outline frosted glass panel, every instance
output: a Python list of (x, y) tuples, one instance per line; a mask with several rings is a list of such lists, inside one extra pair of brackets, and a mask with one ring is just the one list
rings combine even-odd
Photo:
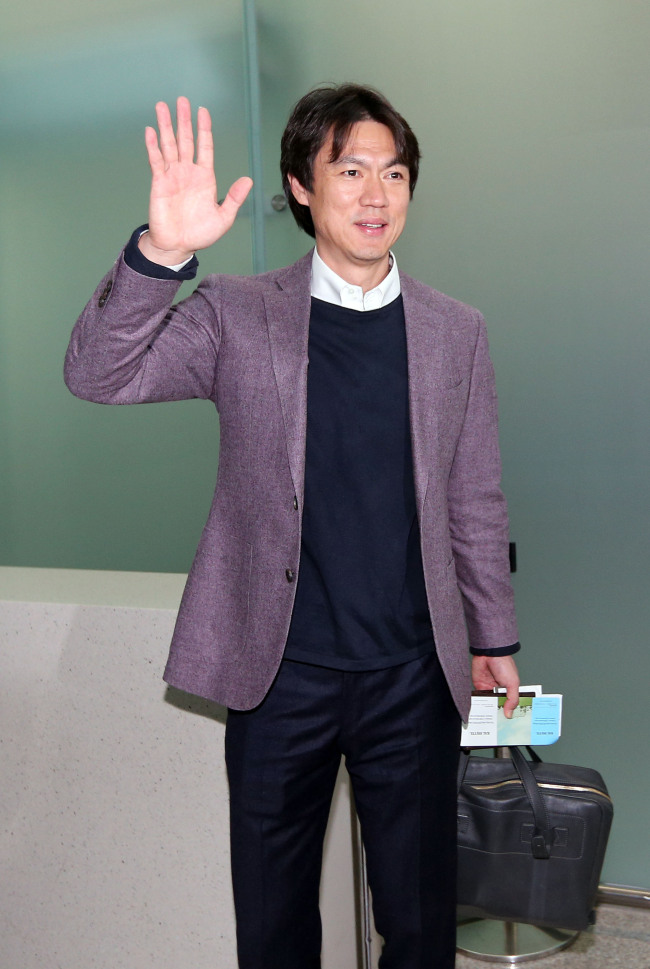
[[(212, 405), (199, 401), (125, 408), (105, 408), (73, 399), (62, 382), (62, 363), (72, 323), (134, 228), (146, 220), (149, 177), (143, 138), (144, 125), (153, 123), (155, 100), (174, 100), (180, 92), (211, 109), (215, 124), (220, 189), (248, 170), (241, 8), (238, 0), (220, 0), (217, 14), (213, 4), (194, 4), (190, 14), (185, 6), (141, 1), (111, 4), (111, 12), (78, 3), (52, 7), (41, 0), (13, 10), (4, 24), (0, 61), (0, 166), (1, 244), (0, 447), (2, 454), (0, 564), (173, 571), (187, 570), (209, 504), (217, 462), (218, 422)], [(213, 270), (251, 272), (251, 227), (246, 210), (220, 246), (202, 256), (200, 274)]]
[[(648, 272), (650, 117), (650, 4), (594, 0), (535, 2), (531, 0), (408, 0), (384, 10), (373, 0), (306, 5), (303, 0), (258, 0), (267, 191), (277, 186), (278, 139), (291, 104), (313, 85), (325, 81), (357, 81), (381, 88), (415, 128), (423, 151), (421, 173), (407, 227), (396, 247), (399, 268), (486, 313), (499, 390), (504, 481), (520, 563), (514, 581), (523, 646), (520, 661), (523, 679), (566, 694), (563, 736), (548, 759), (598, 766), (611, 789), (617, 810), (604, 872), (604, 880), (647, 887), (650, 878), (645, 829), (650, 783), (627, 752), (639, 736), (639, 712), (647, 705), (650, 548), (648, 537), (649, 478), (648, 397), (650, 276)], [(271, 266), (289, 262), (310, 245), (287, 218), (267, 216), (267, 258)]]
[[(423, 149), (423, 164), (412, 213), (396, 254), (401, 268), (486, 312), (499, 389), (505, 482), (520, 565), (515, 584), (524, 647), (520, 666), (525, 680), (565, 692), (565, 732), (552, 757), (600, 767), (615, 798), (617, 814), (603, 877), (610, 882), (648, 885), (644, 821), (650, 789), (626, 751), (646, 699), (649, 553), (648, 532), (648, 227), (650, 220), (648, 104), (650, 5), (596, 0), (539, 4), (530, 0), (442, 0), (434, 4), (403, 0), (397, 16), (379, 16), (374, 0), (307, 5), (303, 0), (257, 0), (266, 266), (284, 266), (312, 244), (271, 201), (280, 192), (279, 139), (292, 103), (318, 81), (358, 80), (382, 88), (415, 127)], [(218, 170), (222, 186), (248, 170), (241, 8), (234, 0), (193, 0), (190, 11), (175, 0), (112, 0), (110, 7), (73, 0), (23, 0), (4, 11), (0, 39), (0, 503), (0, 563), (124, 569), (183, 570), (189, 563), (208, 506), (217, 459), (216, 421), (210, 405), (200, 402), (118, 409), (76, 402), (65, 389), (59, 373), (72, 322), (134, 225), (145, 219), (148, 178), (141, 134), (155, 100), (185, 92), (216, 114)], [(245, 212), (227, 238), (202, 260), (201, 270), (251, 271), (251, 225)]]

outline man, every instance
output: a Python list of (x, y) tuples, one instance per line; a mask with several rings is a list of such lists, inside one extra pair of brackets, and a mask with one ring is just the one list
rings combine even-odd
[(176, 134), (166, 104), (157, 104), (158, 129), (145, 131), (152, 179), (148, 228), (138, 229), (76, 324), (66, 359), (66, 382), (75, 395), (108, 404), (210, 397), (220, 413), (220, 462), (215, 497), (182, 600), (165, 677), (171, 684), (228, 705), (226, 752), (230, 788), (232, 865), (241, 969), (318, 969), (321, 939), (318, 894), (323, 837), (340, 756), (344, 754), (363, 831), (376, 925), (384, 940), (381, 969), (447, 969), (455, 964), (455, 779), (461, 717), (467, 717), (471, 687), (467, 648), (469, 638), (475, 687), (507, 686), (509, 713), (516, 704), (519, 677), (511, 654), (519, 649), (509, 581), (506, 508), (501, 493), (493, 376), (481, 314), (399, 273), (391, 248), (403, 230), (418, 174), (419, 146), (408, 124), (380, 94), (355, 84), (315, 89), (297, 103), (283, 136), (281, 165), (285, 189), (298, 224), (316, 239), (316, 250), (288, 268), (254, 277), (209, 276), (183, 303), (171, 306), (180, 281), (195, 273), (195, 252), (214, 243), (230, 228), (252, 182), (241, 177), (218, 205), (209, 113), (198, 109), (196, 154), (189, 102), (178, 99)]

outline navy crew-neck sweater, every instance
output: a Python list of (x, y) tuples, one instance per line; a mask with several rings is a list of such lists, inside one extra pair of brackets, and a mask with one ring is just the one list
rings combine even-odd
[(308, 353), (309, 358), (305, 489), (302, 542), (295, 603), (285, 654), (286, 658), (344, 670), (373, 670), (407, 662), (435, 649), (426, 598), (414, 488), (409, 418), (406, 340), (402, 296), (381, 309), (361, 312), (312, 298)]

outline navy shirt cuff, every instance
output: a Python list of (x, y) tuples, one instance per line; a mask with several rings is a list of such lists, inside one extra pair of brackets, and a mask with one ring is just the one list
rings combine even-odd
[(492, 656), (496, 657), (516, 654), (521, 648), (520, 642), (518, 641), (510, 646), (506, 646), (493, 649), (482, 649), (470, 647), (470, 654), (477, 656)]
[(138, 246), (138, 241), (142, 233), (148, 229), (148, 224), (143, 224), (133, 233), (124, 251), (124, 260), (127, 266), (139, 274), (153, 278), (162, 279), (189, 280), (195, 278), (199, 263), (195, 255), (182, 269), (177, 272), (169, 268), (150, 261), (143, 255)]

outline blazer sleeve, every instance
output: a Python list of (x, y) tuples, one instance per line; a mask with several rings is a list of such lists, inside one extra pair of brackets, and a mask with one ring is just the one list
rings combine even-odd
[(122, 252), (111, 270), (102, 280), (74, 326), (64, 363), (64, 379), (71, 392), (82, 399), (105, 404), (125, 404), (213, 397), (215, 372), (220, 340), (218, 277), (210, 277), (190, 296), (177, 305), (172, 305), (181, 281), (174, 279), (155, 279), (136, 272), (125, 263)]
[(506, 502), (500, 486), (501, 466), (498, 438), (497, 399), (493, 367), (490, 359), (485, 322), (477, 312), (477, 336), (474, 350), (466, 410), (453, 461), (448, 484), (448, 504), (451, 538), (458, 584), (462, 596), (470, 647), (482, 650), (501, 649), (517, 642), (518, 637), (510, 575), (509, 554), (509, 529)]

